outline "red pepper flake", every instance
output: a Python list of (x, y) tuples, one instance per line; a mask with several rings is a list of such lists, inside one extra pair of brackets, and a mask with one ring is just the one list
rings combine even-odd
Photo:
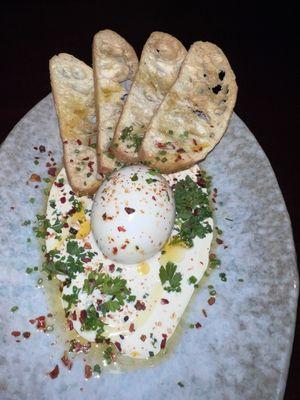
[(68, 370), (72, 370), (71, 369), (73, 365), (73, 363), (68, 357), (67, 351), (66, 350), (61, 358), (62, 363), (66, 366)]
[(134, 324), (135, 323), (131, 323), (129, 327), (129, 332), (134, 332), (135, 331)]
[(152, 196), (152, 198), (155, 202), (156, 201), (156, 197), (154, 196)]
[(216, 243), (220, 245), (224, 243), (223, 240), (222, 240), (218, 238), (216, 238)]
[(36, 320), (37, 319), (30, 319), (29, 321), (32, 325), (35, 324)]
[(118, 251), (117, 247), (113, 247), (113, 254), (117, 254), (118, 252)]
[(140, 340), (144, 342), (146, 339), (147, 338), (146, 335), (145, 336), (144, 334), (140, 336)]
[(21, 335), (21, 332), (19, 331), (12, 331), (11, 334), (12, 336), (17, 337)]
[(69, 224), (68, 223), (64, 223), (63, 227), (66, 228), (70, 227), (69, 226)]
[(89, 157), (86, 157), (81, 160), (85, 161), (88, 161), (89, 159)]
[(90, 172), (93, 172), (94, 171), (93, 166), (94, 162), (93, 161), (89, 161), (88, 164), (88, 166), (90, 170)]
[(216, 254), (215, 253), (211, 253), (209, 256), (210, 261), (211, 259), (215, 259), (216, 258)]
[(167, 299), (163, 298), (162, 297), (161, 302), (162, 305), (169, 304), (169, 301)]
[(177, 148), (177, 153), (181, 153), (179, 154), (185, 153), (185, 150), (183, 148), (179, 148), (178, 150)]
[(197, 144), (197, 142), (195, 138), (192, 139), (194, 145), (196, 146)]
[(86, 310), (82, 310), (81, 309), (80, 314), (79, 320), (82, 325), (87, 317), (87, 312)]
[(73, 324), (73, 322), (71, 320), (67, 319), (67, 323), (66, 321), (67, 325), (67, 327), (69, 331), (73, 330), (74, 329)]
[(54, 167), (50, 167), (48, 170), (48, 174), (53, 177), (55, 177), (56, 173), (56, 170), (58, 170)]
[(166, 147), (166, 144), (165, 143), (157, 142), (156, 145), (157, 147), (162, 149)]
[(79, 139), (76, 140), (76, 141), (78, 145), (82, 145), (82, 141)]
[(77, 320), (77, 315), (75, 309), (70, 315), (72, 320), (75, 321)]
[(39, 147), (39, 151), (42, 153), (46, 151), (46, 150), (45, 146), (41, 145)]
[(134, 306), (136, 309), (140, 311), (141, 310), (145, 310), (146, 308), (146, 307), (145, 303), (139, 300), (137, 300), (136, 304)]
[(60, 198), (60, 201), (63, 205), (66, 201), (66, 197), (64, 196)]
[(127, 244), (125, 244), (121, 246), (121, 249), (124, 250), (127, 246)]
[(59, 374), (59, 369), (58, 365), (56, 365), (53, 370), (48, 373), (48, 375), (49, 375), (51, 379), (53, 379), (57, 378), (57, 377)]
[(87, 263), (91, 261), (91, 259), (86, 257), (87, 258), (83, 258), (82, 261), (85, 263)]
[(216, 301), (214, 297), (210, 297), (208, 300), (208, 304), (211, 305), (213, 305), (215, 302)]
[(131, 214), (135, 212), (135, 209), (129, 207), (125, 207), (125, 210), (127, 214)]
[(34, 173), (30, 176), (29, 181), (32, 182), (41, 182), (41, 177), (37, 174)]
[(198, 321), (195, 325), (195, 328), (200, 329), (202, 326)]
[(207, 186), (206, 185), (206, 184), (205, 180), (200, 177), (198, 177), (197, 180), (197, 182), (196, 182), (198, 186), (203, 187)]
[(122, 226), (118, 226), (117, 228), (119, 232), (126, 232), (126, 229)]
[(85, 377), (86, 379), (90, 379), (92, 376), (92, 369), (90, 365), (86, 364), (84, 369)]
[(27, 339), (30, 337), (31, 333), (27, 331), (23, 333), (23, 337)]
[(115, 344), (116, 347), (119, 351), (120, 353), (122, 351), (121, 344), (120, 343), (116, 341)]
[(166, 334), (162, 334), (163, 338), (162, 342), (161, 340), (160, 348), (163, 349), (165, 348), (167, 339), (167, 335)]
[(207, 313), (205, 309), (202, 309), (202, 312), (205, 318), (207, 318)]
[(59, 188), (60, 188), (64, 186), (64, 183), (62, 182), (54, 182), (54, 185)]
[(91, 249), (92, 247), (90, 243), (89, 242), (85, 242), (84, 247), (84, 249)]
[(114, 272), (115, 268), (115, 264), (110, 264), (109, 266), (109, 270), (112, 274)]
[(105, 212), (102, 216), (102, 219), (105, 221), (107, 219), (107, 215)]
[(37, 318), (36, 317), (37, 324), (36, 326), (38, 330), (44, 330), (46, 326), (45, 316), (41, 316)]

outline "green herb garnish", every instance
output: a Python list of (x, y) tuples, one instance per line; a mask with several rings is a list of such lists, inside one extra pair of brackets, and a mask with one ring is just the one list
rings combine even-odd
[[(159, 276), (164, 289), (165, 290), (169, 292), (180, 292), (181, 290), (180, 284), (182, 279), (182, 277), (181, 273), (177, 272), (176, 271), (177, 267), (174, 263), (169, 261), (170, 262), (167, 262), (166, 266), (161, 266), (159, 272)], [(170, 286), (164, 286), (168, 281), (169, 285)]]
[(130, 126), (123, 129), (121, 134), (120, 136), (120, 140), (124, 142), (126, 141), (128, 143), (127, 146), (128, 149), (133, 148), (136, 153), (139, 149), (141, 145), (143, 138), (144, 137), (137, 133), (132, 133), (133, 129), (133, 126)]
[(20, 308), (18, 306), (14, 306), (12, 307), (11, 307), (10, 311), (14, 313), (15, 312)]

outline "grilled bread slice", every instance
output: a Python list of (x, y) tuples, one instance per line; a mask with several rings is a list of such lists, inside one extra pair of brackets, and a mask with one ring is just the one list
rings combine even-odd
[(139, 68), (135, 77), (115, 132), (113, 143), (113, 150), (116, 158), (126, 163), (135, 163), (139, 161), (138, 150), (144, 135), (152, 118), (165, 96), (176, 79), (181, 65), (186, 53), (184, 46), (175, 38), (168, 34), (160, 32), (153, 32), (150, 36), (145, 45), (142, 52)]
[(234, 74), (224, 53), (213, 43), (197, 41), (192, 45), (183, 63), (177, 79), (153, 118), (148, 128), (139, 153), (141, 160), (154, 167), (159, 168), (162, 173), (170, 173), (189, 168), (194, 164), (203, 159), (214, 147), (220, 140), (225, 132), (236, 101), (237, 93), (237, 87)]
[(95, 97), (98, 135), (97, 141), (98, 171), (104, 173), (111, 172), (121, 164), (116, 159), (111, 149), (112, 141), (118, 120), (122, 112), (124, 103), (127, 96), (138, 67), (138, 59), (134, 50), (128, 42), (115, 32), (110, 30), (102, 30), (95, 35), (93, 41), (93, 64)]
[(92, 69), (83, 62), (68, 54), (62, 53), (50, 59), (50, 76), (53, 96), (59, 124), (61, 138), (63, 143), (64, 163), (69, 182), (74, 192), (79, 195), (90, 195), (96, 192), (100, 182), (97, 178), (96, 133), (96, 123), (94, 99), (94, 95), (93, 76)]

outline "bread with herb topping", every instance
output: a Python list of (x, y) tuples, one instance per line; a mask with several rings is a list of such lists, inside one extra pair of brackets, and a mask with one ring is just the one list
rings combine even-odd
[(212, 43), (198, 41), (193, 44), (187, 54), (175, 83), (163, 101), (151, 122), (146, 133), (139, 153), (141, 160), (153, 167), (159, 168), (162, 173), (170, 173), (185, 169), (204, 159), (221, 139), (227, 128), (237, 98), (237, 87), (234, 74), (227, 59), (222, 50)]
[(59, 54), (59, 55), (52, 57), (49, 63), (51, 84), (53, 97), (59, 124), (61, 138), (63, 143), (63, 152), (64, 164), (69, 182), (74, 192), (78, 195), (90, 195), (95, 193), (101, 182), (97, 178), (96, 134), (96, 122), (94, 98), (93, 73), (91, 68), (81, 61), (71, 55), (64, 53)]
[(109, 30), (102, 30), (95, 35), (93, 41), (93, 61), (94, 83), (98, 135), (97, 140), (98, 170), (103, 173), (111, 172), (118, 166), (119, 162), (115, 157), (111, 149), (112, 141), (117, 123), (122, 112), (124, 103), (127, 96), (138, 67), (138, 59), (134, 50), (130, 44), (116, 32)]
[(139, 67), (126, 101), (114, 135), (113, 146), (113, 152), (118, 159), (126, 163), (137, 163), (139, 159), (138, 151), (143, 138), (151, 119), (176, 79), (183, 60), (186, 54), (186, 50), (182, 44), (174, 37), (168, 34), (160, 32), (153, 32), (144, 46), (141, 57)]

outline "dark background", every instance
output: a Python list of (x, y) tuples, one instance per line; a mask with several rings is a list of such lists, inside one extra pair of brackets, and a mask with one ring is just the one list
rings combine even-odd
[[(176, 36), (187, 48), (196, 40), (212, 41), (222, 48), (229, 59), (237, 78), (239, 93), (235, 110), (254, 134), (270, 160), (283, 193), (292, 222), (296, 247), (299, 254), (300, 212), (297, 206), (299, 179), (298, 137), (300, 133), (299, 118), (299, 52), (300, 48), (296, 8), (288, 2), (270, 3), (212, 1), (192, 3), (184, 1), (177, 6), (172, 2), (156, 4), (151, 0), (143, 0), (137, 4), (107, 0), (95, 2), (74, 1), (50, 2), (8, 2), (0, 7), (0, 82), (0, 99), (1, 121), (0, 138), (2, 142), (18, 120), (40, 100), (50, 92), (48, 65), (49, 58), (60, 52), (68, 52), (91, 65), (91, 42), (94, 33), (101, 29), (109, 28), (123, 35), (134, 47), (139, 55), (143, 45), (150, 33), (155, 30), (165, 31)], [(285, 400), (295, 400), (300, 398), (300, 330), (298, 322), (286, 391)]]

